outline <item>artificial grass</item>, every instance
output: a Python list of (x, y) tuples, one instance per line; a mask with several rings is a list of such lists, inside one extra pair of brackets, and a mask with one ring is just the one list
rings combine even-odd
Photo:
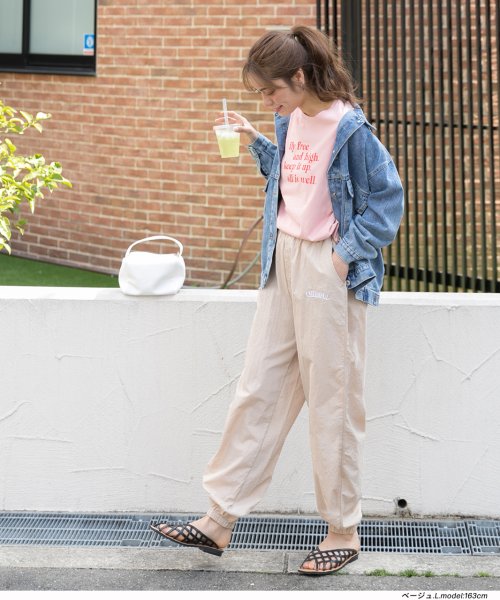
[(56, 287), (93, 287), (114, 288), (118, 287), (118, 277), (71, 267), (62, 266), (8, 255), (0, 252), (0, 286), (33, 286)]

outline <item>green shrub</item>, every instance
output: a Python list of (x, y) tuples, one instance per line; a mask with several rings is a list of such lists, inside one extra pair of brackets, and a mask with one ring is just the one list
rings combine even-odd
[(36, 201), (44, 198), (44, 191), (49, 189), (50, 193), (60, 185), (71, 187), (70, 181), (63, 177), (61, 163), (55, 162), (47, 164), (44, 157), (40, 154), (34, 154), (30, 156), (23, 156), (16, 153), (16, 147), (9, 138), (3, 135), (21, 135), (29, 128), (33, 128), (42, 133), (42, 122), (52, 115), (40, 112), (35, 116), (23, 111), (18, 111), (0, 101), (0, 144), (0, 251), (4, 249), (10, 253), (11, 249), (9, 244), (12, 233), (12, 224), (7, 214), (14, 215), (17, 219), (14, 226), (20, 233), (24, 233), (26, 221), (17, 217), (22, 204), (27, 202), (33, 214)]

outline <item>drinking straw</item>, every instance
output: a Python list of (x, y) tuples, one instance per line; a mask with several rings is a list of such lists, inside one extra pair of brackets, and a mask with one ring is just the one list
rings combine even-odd
[(226, 98), (223, 98), (222, 104), (223, 102), (223, 109), (225, 122), (225, 126), (227, 127), (229, 126), (227, 110), (227, 102)]

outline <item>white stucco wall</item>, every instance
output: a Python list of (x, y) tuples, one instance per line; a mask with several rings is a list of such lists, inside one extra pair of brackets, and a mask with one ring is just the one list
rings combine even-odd
[[(0, 510), (204, 512), (207, 505), (201, 482), (204, 466), (217, 447), (225, 417), (244, 358), (246, 341), (255, 307), (256, 291), (183, 290), (175, 297), (137, 299), (123, 296), (119, 290), (0, 287), (1, 366), (0, 413)], [(367, 373), (367, 434), (365, 452), (363, 508), (365, 515), (389, 515), (395, 513), (395, 498), (405, 498), (412, 515), (500, 516), (500, 295), (383, 293), (381, 307), (369, 310), (369, 351)], [(307, 409), (303, 410), (289, 437), (268, 493), (256, 510), (270, 513), (315, 513), (315, 507), (307, 435)]]

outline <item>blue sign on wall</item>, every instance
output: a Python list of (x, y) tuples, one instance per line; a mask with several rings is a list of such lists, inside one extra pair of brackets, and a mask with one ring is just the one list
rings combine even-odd
[(83, 53), (87, 55), (94, 55), (95, 41), (95, 34), (84, 34), (84, 42)]

